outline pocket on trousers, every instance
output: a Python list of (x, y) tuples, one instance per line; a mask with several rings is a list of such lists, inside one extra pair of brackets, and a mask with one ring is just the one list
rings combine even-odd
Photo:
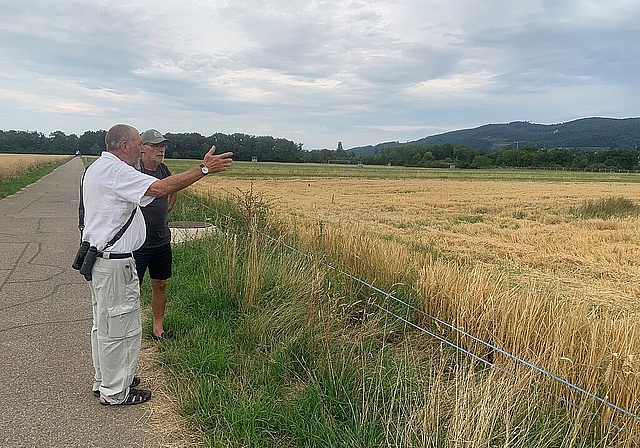
[(133, 336), (141, 331), (141, 324), (140, 309), (137, 304), (132, 304), (130, 305), (123, 305), (107, 308), (108, 330), (107, 332), (109, 337), (114, 338), (124, 338)]

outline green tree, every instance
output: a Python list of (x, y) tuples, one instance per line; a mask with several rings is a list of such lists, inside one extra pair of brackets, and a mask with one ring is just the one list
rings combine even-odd
[(470, 168), (485, 168), (491, 166), (491, 159), (489, 156), (485, 155), (476, 155), (472, 161), (470, 165)]

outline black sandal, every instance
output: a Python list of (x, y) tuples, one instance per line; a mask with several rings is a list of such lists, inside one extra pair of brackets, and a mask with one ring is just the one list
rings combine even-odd
[[(151, 396), (151, 391), (131, 388), (129, 393), (123, 402), (116, 405), (131, 405), (140, 404), (150, 400)], [(101, 405), (113, 405), (102, 398), (101, 397), (100, 402)]]
[[(140, 383), (140, 377), (134, 376), (133, 380), (130, 386), (130, 388), (134, 388), (138, 386)], [(93, 394), (95, 398), (100, 398), (100, 391), (98, 390), (93, 390)]]
[(160, 336), (155, 335), (155, 333), (151, 332), (150, 336), (152, 340), (159, 341), (165, 341), (174, 339), (174, 335), (168, 330), (164, 330)]

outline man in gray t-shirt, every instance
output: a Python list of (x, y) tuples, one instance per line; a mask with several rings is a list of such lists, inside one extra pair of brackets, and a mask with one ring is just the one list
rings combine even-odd
[[(172, 276), (172, 264), (171, 235), (168, 223), (168, 214), (176, 200), (176, 192), (167, 196), (155, 198), (152, 203), (141, 209), (146, 223), (146, 239), (142, 247), (134, 252), (139, 280), (141, 285), (148, 267), (152, 292), (151, 304), (153, 315), (153, 330), (150, 337), (155, 340), (164, 340), (173, 338), (171, 332), (164, 329), (163, 322), (167, 298), (166, 294), (167, 280)], [(163, 179), (171, 175), (170, 169), (163, 163), (167, 144), (170, 140), (154, 129), (149, 129), (141, 134), (143, 146), (142, 155), (140, 162), (140, 171), (159, 179)]]

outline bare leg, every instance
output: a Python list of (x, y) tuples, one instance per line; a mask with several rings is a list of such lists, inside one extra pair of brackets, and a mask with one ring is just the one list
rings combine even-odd
[(161, 336), (164, 330), (163, 325), (163, 321), (166, 303), (166, 292), (167, 280), (159, 280), (151, 279), (150, 282), (152, 290), (152, 295), (151, 304), (153, 316), (153, 332), (157, 337)]

